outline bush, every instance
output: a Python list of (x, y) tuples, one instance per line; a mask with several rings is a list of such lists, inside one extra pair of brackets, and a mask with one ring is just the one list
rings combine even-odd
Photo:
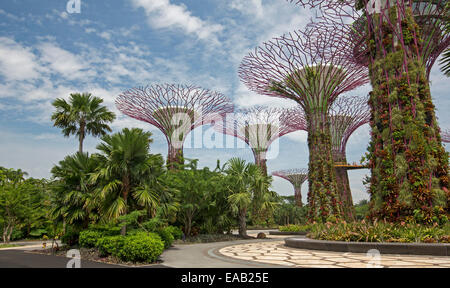
[(99, 239), (103, 236), (101, 232), (93, 230), (86, 230), (79, 233), (79, 245), (82, 247), (91, 248), (96, 246), (98, 239)]
[(288, 224), (290, 225), (283, 226), (279, 226), (279, 231), (284, 232), (304, 232), (309, 231), (310, 227), (310, 225), (298, 225)]
[(79, 236), (80, 232), (76, 230), (71, 228), (67, 228), (65, 233), (61, 238), (61, 242), (69, 246), (73, 246), (79, 243)]
[(155, 262), (162, 253), (164, 249), (164, 244), (160, 237), (153, 233), (141, 233), (134, 236), (130, 236), (126, 237), (122, 248), (119, 254), (120, 259), (124, 261), (139, 262)]
[(164, 243), (164, 247), (165, 249), (169, 248), (172, 244), (174, 240), (174, 237), (171, 232), (169, 228), (168, 230), (168, 227), (157, 230), (156, 232), (161, 238)]
[(112, 224), (106, 224), (102, 225), (96, 224), (98, 225), (93, 225), (89, 227), (89, 230), (96, 231), (100, 232), (103, 236), (113, 236), (120, 235), (121, 229), (121, 228), (116, 225)]
[(183, 232), (179, 227), (173, 226), (168, 226), (166, 229), (172, 234), (175, 240), (178, 240), (183, 238)]
[(97, 247), (101, 256), (104, 257), (110, 255), (114, 256), (115, 257), (120, 258), (121, 253), (120, 253), (123, 246), (125, 242), (125, 236), (117, 235), (119, 236), (109, 236), (103, 237), (99, 239), (98, 240), (96, 244)]
[(148, 231), (156, 231), (162, 228), (164, 228), (165, 224), (165, 222), (160, 219), (156, 217), (155, 217), (143, 223), (142, 226)]

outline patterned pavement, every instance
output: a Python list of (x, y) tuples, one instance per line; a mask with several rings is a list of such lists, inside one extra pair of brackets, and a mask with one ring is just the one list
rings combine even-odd
[(284, 246), (284, 241), (272, 241), (270, 242), (261, 242), (235, 245), (224, 247), (218, 251), (221, 255), (232, 258), (241, 260), (280, 265), (290, 267), (317, 268), (421, 268), (450, 268), (450, 257), (446, 257), (413, 255), (379, 255), (374, 250), (372, 254), (333, 252), (297, 249)]

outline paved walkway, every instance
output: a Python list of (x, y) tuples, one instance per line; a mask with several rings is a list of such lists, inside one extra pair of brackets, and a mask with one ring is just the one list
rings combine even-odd
[(375, 254), (369, 255), (358, 253), (349, 253), (320, 251), (291, 248), (284, 246), (284, 241), (271, 241), (273, 242), (252, 243), (233, 245), (219, 249), (218, 253), (232, 259), (289, 267), (320, 268), (381, 268), (385, 267), (394, 268), (450, 268), (450, 257), (424, 256), (402, 255), (379, 255)]
[[(297, 249), (284, 246), (284, 239), (288, 236), (281, 236), (267, 235), (271, 239), (261, 240), (245, 240), (198, 244), (189, 244), (177, 245), (165, 251), (161, 257), (163, 261), (162, 265), (152, 265), (147, 267), (206, 268), (271, 268), (290, 267), (325, 268), (337, 268), (344, 267), (348, 268), (385, 267), (429, 268), (446, 267), (450, 268), (450, 257), (395, 255), (369, 255), (358, 253), (333, 252)], [(32, 243), (33, 245), (4, 249), (0, 249), (0, 267), (37, 267), (41, 268), (50, 267), (65, 268), (68, 260), (64, 257), (36, 254), (32, 254), (23, 250), (34, 249), (31, 247), (42, 243)], [(91, 268), (124, 267), (121, 266), (82, 260), (82, 267)], [(250, 231), (248, 235), (255, 236), (258, 231)]]

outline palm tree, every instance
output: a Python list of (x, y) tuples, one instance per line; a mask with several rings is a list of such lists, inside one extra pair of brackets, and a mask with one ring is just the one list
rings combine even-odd
[[(102, 153), (96, 155), (99, 162), (99, 166), (96, 172), (91, 176), (91, 181), (99, 183), (99, 192), (102, 202), (105, 219), (117, 219), (121, 216), (127, 214), (131, 193), (132, 199), (134, 198), (138, 204), (153, 206), (155, 202), (154, 195), (150, 189), (144, 189), (146, 181), (145, 180), (151, 172), (153, 163), (149, 151), (152, 133), (150, 132), (145, 132), (141, 129), (135, 128), (131, 129), (125, 128), (120, 132), (110, 135), (102, 136), (102, 143), (96, 147)], [(123, 236), (126, 234), (126, 226), (124, 225), (121, 232)]]
[(111, 132), (111, 128), (107, 125), (115, 120), (115, 114), (107, 109), (106, 106), (101, 106), (103, 99), (97, 97), (93, 97), (90, 93), (85, 93), (81, 94), (77, 93), (75, 94), (71, 94), (68, 103), (65, 99), (57, 98), (52, 104), (56, 109), (51, 118), (54, 122), (54, 126), (61, 128), (65, 137), (69, 137), (71, 135), (77, 135), (79, 139), (79, 152), (83, 153), (83, 142), (87, 134), (90, 134), (96, 137), (106, 135), (106, 131)]
[(98, 206), (98, 202), (94, 194), (95, 186), (89, 182), (91, 174), (94, 172), (98, 164), (95, 158), (86, 153), (80, 153), (78, 152), (74, 155), (67, 156), (64, 160), (59, 162), (59, 165), (54, 166), (51, 171), (53, 175), (57, 180), (53, 186), (54, 197), (53, 199), (54, 207), (51, 212), (54, 219), (63, 219), (63, 223), (79, 225), (83, 228), (87, 228), (90, 221), (98, 219), (96, 211)]
[(233, 158), (228, 161), (228, 168), (225, 170), (228, 178), (227, 185), (231, 195), (227, 197), (233, 210), (239, 216), (239, 235), (242, 237), (247, 238), (246, 217), (247, 213), (252, 206), (254, 200), (260, 200), (257, 205), (268, 205), (265, 200), (265, 193), (269, 193), (266, 185), (271, 181), (266, 179), (261, 170), (258, 166), (252, 163), (246, 164), (245, 160), (237, 158)]

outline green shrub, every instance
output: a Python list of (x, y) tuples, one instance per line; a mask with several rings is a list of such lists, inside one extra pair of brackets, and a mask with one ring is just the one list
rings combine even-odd
[(78, 244), (79, 240), (79, 236), (80, 232), (76, 230), (71, 228), (67, 228), (65, 233), (61, 238), (61, 242), (66, 245), (71, 246)]
[(183, 235), (183, 231), (178, 227), (174, 226), (168, 226), (166, 229), (172, 234), (175, 240), (177, 240), (182, 239)]
[(40, 238), (44, 235), (48, 233), (49, 232), (45, 229), (34, 229), (30, 231), (29, 236), (33, 237), (34, 238)]
[(165, 222), (160, 219), (156, 217), (142, 223), (142, 225), (147, 231), (151, 231), (154, 232), (162, 228), (164, 228), (165, 224)]
[(79, 245), (82, 247), (91, 248), (96, 246), (98, 239), (99, 239), (103, 236), (101, 232), (93, 230), (86, 230), (79, 233)]
[(126, 237), (122, 248), (120, 251), (119, 256), (123, 261), (138, 262), (146, 262), (148, 263), (155, 262), (162, 253), (164, 249), (164, 244), (160, 237), (153, 233), (139, 233), (134, 236), (130, 236)]
[(108, 236), (98, 239), (96, 245), (98, 249), (101, 256), (103, 257), (111, 255), (120, 258), (121, 253), (120, 253), (123, 246), (125, 242), (126, 237), (124, 236), (118, 235), (116, 236)]
[(119, 226), (112, 224), (114, 223), (108, 223), (110, 224), (105, 224), (101, 225), (99, 224), (90, 226), (89, 229), (89, 230), (96, 231), (100, 232), (103, 236), (113, 236), (120, 235), (121, 229)]
[(166, 228), (158, 229), (156, 232), (161, 238), (164, 243), (164, 247), (165, 249), (170, 248), (174, 240), (174, 237), (171, 232), (170, 229), (169, 230), (167, 226)]
[(298, 225), (288, 224), (290, 225), (283, 226), (279, 226), (279, 231), (284, 232), (304, 232), (309, 231), (310, 227), (310, 225)]

